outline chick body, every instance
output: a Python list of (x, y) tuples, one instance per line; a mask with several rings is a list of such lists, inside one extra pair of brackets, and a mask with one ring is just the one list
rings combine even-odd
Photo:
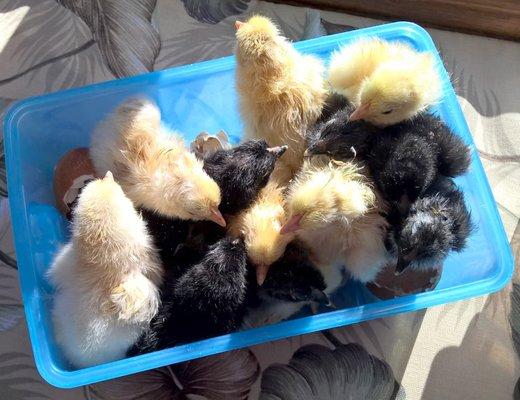
[(356, 41), (341, 48), (332, 55), (328, 73), (330, 82), (333, 88), (347, 97), (357, 108), (356, 116), (379, 126), (388, 126), (410, 118), (438, 101), (441, 94), (441, 85), (435, 59), (431, 53), (420, 53), (411, 48), (408, 44), (400, 42), (390, 42), (376, 38), (364, 38)]
[(92, 181), (83, 189), (74, 212), (71, 240), (56, 256), (47, 275), (56, 288), (52, 313), (56, 340), (67, 358), (75, 367), (82, 368), (115, 360), (124, 357), (126, 351), (137, 339), (157, 312), (160, 302), (158, 286), (162, 283), (162, 269), (144, 222), (122, 190), (109, 173), (104, 179)]
[(288, 41), (280, 33), (278, 29), (269, 19), (259, 16), (254, 16), (245, 23), (241, 23), (237, 31), (237, 51), (236, 82), (242, 117), (244, 121), (247, 135), (254, 138), (263, 138), (272, 146), (287, 144), (289, 147), (274, 175), (278, 183), (286, 184), (297, 171), (301, 165), (305, 148), (305, 133), (310, 126), (315, 123), (321, 112), (326, 93), (323, 76), (323, 66), (319, 60), (311, 56), (298, 53)]
[(240, 239), (224, 238), (208, 248), (200, 262), (193, 265), (178, 279), (170, 280), (168, 275), (163, 290), (165, 296), (158, 314), (151, 323), (150, 328), (139, 340), (128, 354), (134, 355), (223, 334), (236, 330), (240, 326), (245, 310), (248, 282), (247, 262), (245, 248), (243, 243)]
[(221, 198), (219, 186), (204, 172), (202, 162), (186, 149), (184, 143), (180, 137), (162, 127), (160, 111), (155, 104), (146, 99), (139, 98), (129, 100), (120, 105), (116, 111), (98, 125), (92, 136), (90, 154), (97, 173), (101, 175), (110, 170), (125, 192), (135, 205), (155, 212), (165, 217), (187, 220), (211, 220), (221, 224), (225, 224), (218, 209)]
[(343, 265), (354, 278), (364, 282), (371, 281), (389, 260), (389, 255), (384, 244), (387, 226), (385, 218), (380, 214), (383, 204), (378, 198), (366, 179), (361, 173), (360, 166), (351, 162), (343, 163), (332, 162), (328, 164), (306, 162), (290, 187), (287, 199), (289, 219), (281, 232), (295, 231), (296, 235), (311, 251), (311, 259), (321, 271), (327, 284), (326, 293), (332, 293), (341, 285), (343, 278), (341, 271)]
[(473, 229), (470, 214), (464, 202), (464, 195), (450, 178), (439, 176), (436, 180), (419, 199), (411, 205), (409, 212), (393, 228), (392, 234), (399, 256), (396, 271), (401, 272), (408, 267), (419, 269), (430, 269), (443, 263), (450, 251), (460, 252), (465, 248), (467, 240)]

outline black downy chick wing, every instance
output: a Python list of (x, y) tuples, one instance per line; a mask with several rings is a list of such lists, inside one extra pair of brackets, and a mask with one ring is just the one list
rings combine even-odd
[(412, 204), (407, 215), (403, 216), (401, 222), (392, 228), (398, 253), (398, 260), (396, 271), (401, 272), (408, 267), (428, 269), (443, 262), (448, 255), (450, 251), (460, 252), (466, 247), (467, 240), (473, 229), (470, 213), (466, 206), (463, 194), (449, 177), (440, 176), (417, 201)]
[(222, 214), (233, 215), (249, 207), (258, 195), (261, 189), (265, 187), (274, 168), (277, 160), (286, 150), (287, 146), (269, 148), (265, 140), (251, 140), (229, 150), (220, 150), (206, 157), (204, 161), (204, 169), (208, 175), (216, 181), (221, 190), (221, 202), (219, 208)]
[(367, 162), (374, 181), (386, 199), (394, 202), (407, 204), (414, 201), (420, 194), (424, 192), (434, 180), (437, 174), (436, 153), (435, 146), (423, 138), (411, 133), (397, 136), (383, 131), (366, 155)]
[(411, 132), (424, 138), (435, 145), (436, 149), (438, 170), (441, 175), (451, 177), (455, 177), (464, 174), (469, 168), (471, 161), (471, 154), (469, 148), (460, 137), (455, 134), (440, 118), (427, 112), (423, 112), (414, 118), (403, 122), (397, 125), (386, 128), (387, 130), (397, 132)]
[(192, 266), (178, 279), (171, 279), (168, 274), (163, 289), (163, 302), (157, 316), (152, 320), (149, 330), (143, 335), (129, 352), (130, 356), (224, 334), (236, 330), (240, 326), (246, 307), (245, 303), (248, 285), (248, 278), (246, 252), (243, 241), (239, 239), (225, 238), (210, 246), (200, 262)]
[(174, 254), (177, 248), (180, 244), (185, 242), (188, 236), (190, 227), (190, 222), (174, 218), (169, 218), (147, 209), (141, 208), (140, 211), (142, 216), (146, 223), (148, 230), (152, 237), (155, 246), (158, 250), (162, 265), (166, 271), (177, 270), (178, 275), (182, 270), (178, 270), (178, 263)]

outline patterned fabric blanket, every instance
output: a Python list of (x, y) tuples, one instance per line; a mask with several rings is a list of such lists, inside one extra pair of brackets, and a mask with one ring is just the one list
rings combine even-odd
[[(520, 399), (520, 276), (516, 272), (513, 282), (496, 294), (385, 319), (371, 321), (327, 332), (297, 337), (155, 370), (74, 390), (58, 390), (45, 383), (35, 370), (18, 287), (16, 259), (13, 248), (2, 151), (0, 177), (0, 399), (163, 399), (178, 398), (235, 399), (414, 399)], [(3, 0), (0, 4), (0, 111), (14, 101), (30, 96), (228, 55), (232, 53), (234, 42), (234, 19), (260, 12), (274, 19), (288, 37), (295, 41), (377, 24), (378, 21), (336, 13), (248, 0), (100, 0), (96, 1), (52, 0)], [(520, 43), (429, 29), (450, 73), (489, 179), (516, 257), (520, 256), (520, 134)]]

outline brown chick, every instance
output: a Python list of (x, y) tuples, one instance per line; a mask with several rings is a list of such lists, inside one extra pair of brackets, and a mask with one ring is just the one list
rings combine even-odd
[(115, 178), (135, 205), (158, 213), (165, 217), (187, 220), (211, 220), (222, 226), (227, 225), (218, 208), (221, 200), (220, 189), (216, 182), (207, 175), (203, 168), (203, 163), (187, 150), (181, 138), (175, 134), (164, 129), (161, 125), (161, 116), (158, 107), (148, 99), (138, 98), (126, 101), (112, 114), (98, 126), (92, 136), (90, 154), (97, 173), (103, 175), (109, 170), (113, 172)]
[(259, 285), (263, 284), (271, 265), (283, 255), (285, 248), (293, 238), (294, 234), (288, 234), (282, 235), (280, 231), (286, 218), (284, 207), (284, 200), (282, 190), (277, 184), (270, 182), (260, 193), (259, 197), (249, 208), (238, 215), (229, 222), (228, 234), (235, 237), (243, 237), (249, 261), (254, 265), (256, 272), (256, 278)]
[(441, 95), (441, 83), (434, 55), (427, 52), (418, 52), (406, 43), (400, 42), (391, 42), (375, 38), (361, 39), (342, 47), (332, 55), (329, 67), (329, 79), (334, 90), (346, 96), (357, 107), (350, 117), (351, 121), (362, 119), (375, 125), (382, 126), (388, 126), (411, 118), (438, 101)]
[(273, 178), (282, 185), (286, 184), (301, 166), (305, 149), (305, 134), (308, 128), (315, 123), (320, 115), (326, 94), (323, 76), (323, 67), (321, 61), (309, 55), (303, 55), (296, 51), (287, 39), (283, 37), (273, 22), (263, 16), (254, 16), (246, 22), (237, 22), (236, 81), (242, 117), (244, 121), (247, 135), (254, 138), (263, 138), (272, 146), (287, 144), (289, 148), (282, 158), (273, 174)]
[(294, 233), (311, 250), (311, 259), (320, 269), (327, 285), (326, 293), (330, 294), (339, 287), (343, 280), (342, 267), (346, 268), (354, 278), (364, 282), (372, 281), (388, 261), (389, 255), (384, 244), (386, 236), (387, 222), (378, 212), (378, 202), (375, 192), (362, 174), (359, 166), (351, 162), (341, 163), (333, 161), (316, 163), (305, 162), (302, 169), (289, 188), (287, 199), (288, 219), (281, 230), (282, 234)]

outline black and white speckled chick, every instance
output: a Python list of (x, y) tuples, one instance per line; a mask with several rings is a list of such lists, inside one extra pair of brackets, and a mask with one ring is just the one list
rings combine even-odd
[(465, 204), (463, 194), (451, 179), (441, 176), (429, 187), (421, 197), (411, 205), (409, 212), (393, 229), (393, 240), (396, 245), (398, 253), (398, 260), (395, 272), (399, 273), (408, 267), (427, 269), (442, 263), (451, 251), (461, 252), (466, 245), (467, 240), (473, 229), (469, 212)]
[(272, 264), (263, 285), (257, 289), (258, 304), (249, 304), (248, 312), (244, 319), (244, 327), (250, 328), (278, 322), (287, 318), (299, 311), (302, 307), (308, 304), (330, 305), (330, 300), (325, 293), (326, 287), (323, 276), (310, 260), (307, 250), (295, 241), (288, 245), (284, 254), (279, 260)]
[(439, 118), (427, 113), (421, 113), (413, 119), (385, 128), (379, 128), (362, 121), (348, 121), (352, 107), (348, 106), (333, 115), (329, 120), (317, 125), (314, 131), (309, 133), (309, 147), (306, 152), (307, 155), (324, 154), (344, 159), (356, 157), (367, 162), (375, 182), (385, 198), (393, 202), (411, 203), (420, 196), (436, 178), (439, 174), (452, 177), (460, 175), (468, 169), (470, 162), (470, 151), (463, 141), (450, 130)]
[(161, 307), (157, 315), (151, 323), (149, 331), (141, 337), (128, 354), (132, 355), (139, 354), (227, 333), (239, 329), (245, 312), (248, 283), (247, 263), (245, 247), (241, 239), (223, 238), (209, 248), (199, 263), (192, 266), (178, 279), (172, 279), (167, 275), (165, 284), (162, 289), (163, 297)]
[(286, 150), (288, 146), (281, 146), (269, 148), (265, 140), (251, 140), (229, 150), (219, 150), (204, 159), (204, 171), (217, 182), (221, 191), (221, 201), (219, 209), (223, 214), (233, 215), (243, 210), (252, 204), (262, 188), (266, 185), (278, 159)]

